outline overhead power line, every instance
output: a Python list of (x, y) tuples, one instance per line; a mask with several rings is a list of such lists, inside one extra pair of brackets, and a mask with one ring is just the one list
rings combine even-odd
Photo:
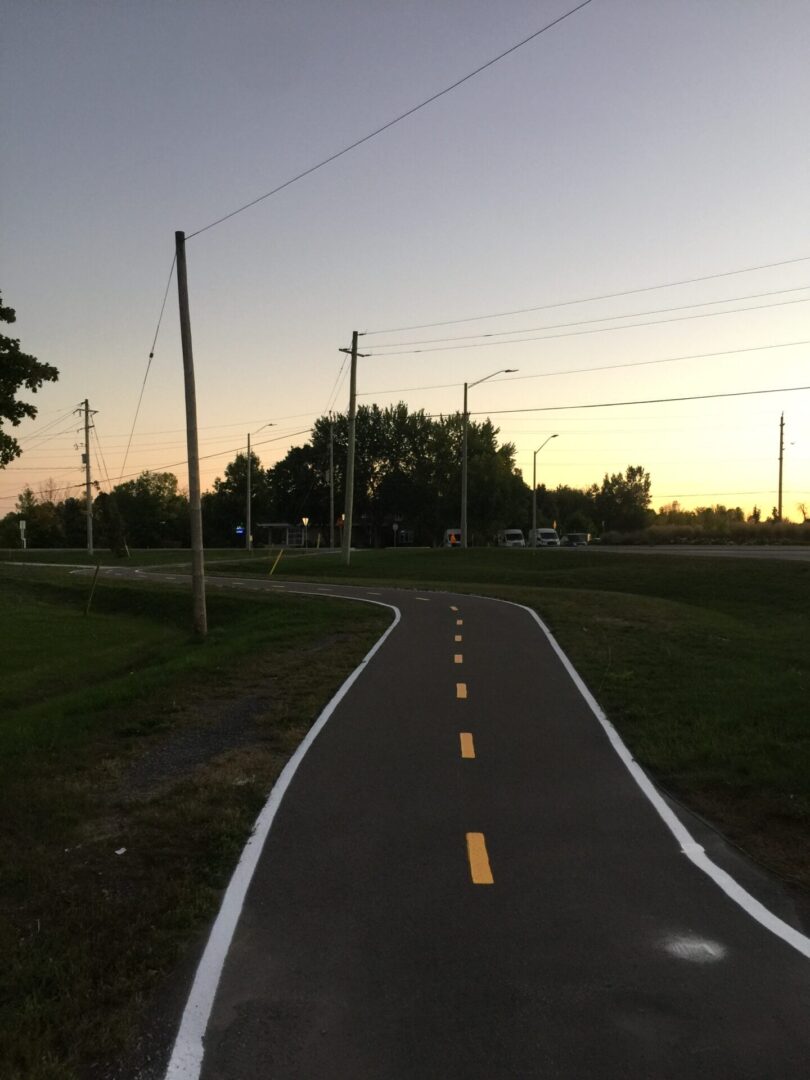
[[(254, 425), (265, 418), (261, 417), (254, 420), (244, 420), (227, 424), (202, 425), (197, 430), (202, 431), (236, 428), (242, 431)], [(185, 434), (186, 429), (182, 427), (173, 429), (153, 429), (141, 433), (138, 437), (140, 438), (152, 435), (171, 434), (177, 433)], [(313, 411), (301, 414), (292, 414), (276, 418), (276, 421), (299, 419), (316, 415)], [(127, 432), (111, 432), (105, 438), (127, 437)]]
[(342, 362), (328, 399), (324, 414), (328, 415), (331, 411), (336, 401), (342, 385), (344, 374), (348, 360), (348, 354), (343, 353)]
[(594, 295), (517, 309), (418, 324), (364, 331), (364, 337), (386, 333), (396, 333), (506, 317), (603, 300), (619, 298), (641, 293), (692, 284), (810, 261), (809, 255), (695, 277), (633, 288), (616, 292)]
[(103, 450), (96, 423), (93, 424), (93, 431), (98, 457), (100, 455), (101, 463), (108, 487), (112, 491), (112, 485), (104, 456)]
[[(17, 440), (22, 449), (30, 448), (32, 444), (41, 439), (43, 435), (51, 429), (73, 415), (75, 410), (72, 406), (70, 409), (60, 413), (56, 418), (50, 421), (45, 425), (26, 436)], [(70, 430), (74, 430), (76, 424), (72, 424), (70, 429), (65, 429), (65, 431), (53, 433), (47, 439), (53, 438)]]
[(171, 264), (152, 344), (149, 354), (143, 381), (135, 412), (127, 446), (121, 468), (121, 476), (124, 473), (131, 443), (141, 406), (146, 385), (150, 370), (167, 300), (176, 261), (176, 253)]
[[(294, 438), (299, 435), (308, 434), (312, 430), (309, 428), (262, 440), (254, 445), (259, 446), (269, 443)], [(231, 448), (200, 456), (200, 461), (223, 457), (229, 454), (237, 455), (244, 452), (242, 447)], [(169, 464), (153, 467), (146, 471), (154, 473), (167, 471), (188, 464), (188, 459), (183, 459)], [(119, 477), (117, 483), (126, 480), (138, 477), (144, 469), (124, 476)], [(72, 484), (68, 488), (84, 487), (84, 484)]]
[(466, 349), (489, 348), (496, 346), (504, 348), (512, 345), (565, 338), (570, 337), (606, 333), (629, 329), (697, 319), (724, 316), (777, 307), (810, 302), (810, 297), (766, 304), (752, 305), (728, 311), (706, 312), (683, 316), (676, 316), (614, 326), (571, 331), (565, 333), (543, 334), (539, 336), (512, 339), (508, 341), (495, 341), (473, 342), (461, 345), (451, 345), (414, 349), (405, 349), (384, 353), (369, 353), (368, 355), (384, 358), (406, 355), (410, 356), (445, 351), (456, 351)]
[[(718, 356), (727, 356), (751, 352), (805, 345), (810, 345), (810, 338), (793, 342), (779, 343), (697, 354), (693, 354), (642, 361), (625, 362), (584, 368), (566, 369), (490, 380), (491, 383), (507, 383), (542, 378), (548, 378), (576, 374), (656, 365), (694, 359), (703, 359)], [(454, 383), (426, 385), (365, 392), (358, 397), (438, 389), (458, 388), (462, 383)]]
[(714, 399), (761, 395), (777, 393), (789, 393), (810, 390), (810, 386), (796, 386), (755, 390), (707, 394), (612, 402), (588, 403), (573, 405), (533, 407), (527, 408), (492, 410), (471, 412), (467, 415), (484, 415), (489, 416), (518, 413), (566, 411), (584, 409), (610, 408), (614, 407)]
[(265, 200), (343, 156), (374, 138), (462, 85), (573, 15), (590, 4), (592, 0), (584, 0), (579, 4), (443, 89), (400, 114), (364, 136), (296, 175), (269, 191), (259, 196), (188, 235), (188, 241)]
[[(726, 492), (671, 493), (660, 494), (654, 493), (650, 497), (654, 499), (671, 498), (722, 497), (749, 495), (772, 494), (772, 489), (761, 489), (748, 491)], [(799, 490), (793, 491), (785, 491), (784, 495), (790, 495), (801, 494)]]
[[(485, 332), (447, 337), (432, 338), (406, 342), (390, 343), (373, 346), (375, 352), (371, 355), (397, 355), (394, 353), (383, 354), (375, 351), (381, 349), (401, 349), (415, 345), (472, 340), (480, 338), (492, 338), (531, 333), (552, 329), (560, 329), (618, 320), (643, 317), (659, 314), (731, 303), (780, 295), (810, 289), (810, 284), (791, 288), (739, 295), (734, 297), (680, 305), (616, 315), (603, 315), (598, 317), (562, 323), (503, 331)], [(501, 344), (510, 344), (507, 340)]]

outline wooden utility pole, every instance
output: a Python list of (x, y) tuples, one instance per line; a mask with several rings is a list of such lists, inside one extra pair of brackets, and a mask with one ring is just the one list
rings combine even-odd
[(461, 504), (460, 521), (461, 543), (462, 550), (467, 547), (467, 503), (468, 481), (468, 408), (467, 404), (468, 388), (468, 383), (464, 382), (464, 388), (462, 422), (462, 462), (461, 485)]
[(330, 550), (334, 550), (335, 545), (334, 540), (335, 519), (334, 500), (334, 420), (330, 411), (330, 429), (329, 452), (329, 472), (330, 494), (330, 525), (329, 530), (330, 546)]
[(249, 553), (252, 549), (252, 538), (251, 534), (252, 524), (251, 499), (251, 481), (252, 477), (251, 456), (251, 435), (247, 432), (247, 472), (246, 495), (246, 549)]
[(85, 473), (86, 519), (87, 551), (91, 556), (94, 552), (93, 539), (93, 506), (92, 497), (89, 441), (90, 425), (90, 418), (89, 399), (83, 401), (84, 411), (85, 453), (84, 452)]
[(345, 483), (345, 504), (343, 546), (343, 556), (345, 565), (350, 566), (352, 529), (354, 474), (356, 411), (356, 372), (358, 355), (362, 356), (366, 354), (358, 354), (358, 331), (353, 331), (351, 349), (344, 348), (339, 351), (351, 354), (349, 415), (348, 419), (348, 442), (347, 463)]
[(205, 637), (207, 633), (200, 482), (195, 381), (188, 295), (185, 247), (185, 232), (175, 231), (180, 324), (184, 373), (187, 432), (187, 444), (189, 479), (189, 494), (192, 558), (192, 576), (194, 631), (198, 637)]
[(784, 413), (782, 413), (780, 420), (779, 451), (778, 493), (777, 517), (780, 522), (782, 519), (783, 473), (784, 443)]

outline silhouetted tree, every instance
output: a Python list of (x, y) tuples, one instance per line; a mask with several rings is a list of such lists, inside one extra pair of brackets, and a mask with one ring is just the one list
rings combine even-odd
[[(375, 405), (359, 407), (356, 420), (355, 491), (355, 537), (373, 545), (391, 541), (394, 521), (413, 531), (418, 543), (438, 543), (445, 529), (459, 523), (462, 426), (459, 414), (434, 418), (422, 411), (410, 412), (404, 403), (382, 409)], [(514, 464), (514, 445), (497, 446), (497, 429), (487, 421), (470, 424), (468, 443), (469, 487), (468, 519), (471, 537), (482, 543), (503, 525), (526, 524), (528, 492)], [(277, 519), (297, 523), (305, 513), (312, 522), (328, 530), (330, 418), (321, 416), (314, 425), (310, 443), (293, 449), (269, 472), (274, 515)], [(335, 511), (338, 516), (343, 508), (348, 429), (346, 416), (334, 417)]]
[[(37, 408), (31, 404), (17, 400), (17, 394), (22, 388), (35, 393), (45, 381), (57, 381), (59, 373), (55, 367), (38, 361), (33, 355), (22, 353), (19, 340), (0, 334), (0, 468), (4, 468), (9, 462), (20, 456), (22, 452), (17, 440), (3, 431), (3, 422), (8, 421), (15, 427), (25, 418), (33, 419), (37, 414)], [(0, 295), (0, 322), (12, 323), (16, 321), (15, 309), (3, 306)]]
[(190, 533), (188, 499), (178, 491), (178, 479), (173, 473), (144, 471), (134, 480), (114, 486), (113, 493), (130, 546), (141, 547), (188, 546)]
[[(236, 532), (237, 526), (246, 526), (247, 466), (247, 452), (237, 454), (233, 461), (226, 466), (223, 477), (214, 480), (211, 491), (202, 496), (203, 527), (206, 544), (222, 546), (244, 546), (245, 536)], [(251, 504), (252, 530), (255, 540), (262, 539), (256, 534), (259, 521), (268, 521), (272, 513), (270, 484), (267, 471), (263, 468), (258, 457), (251, 450)]]
[(598, 520), (604, 523), (605, 528), (623, 531), (635, 531), (643, 528), (649, 523), (651, 515), (649, 511), (651, 482), (650, 475), (640, 466), (627, 466), (625, 473), (605, 474), (600, 488), (592, 487), (594, 502)]

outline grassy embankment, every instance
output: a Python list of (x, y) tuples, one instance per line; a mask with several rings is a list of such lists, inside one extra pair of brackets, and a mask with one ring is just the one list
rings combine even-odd
[[(0, 723), (0, 810), (4, 820), (0, 886), (0, 1075), (15, 1080), (64, 1080), (79, 1075), (73, 1064), (112, 1055), (131, 1035), (150, 996), (208, 918), (273, 777), (342, 673), (354, 664), (386, 619), (377, 610), (307, 599), (208, 596), (212, 633), (207, 645), (189, 647), (189, 594), (101, 580), (93, 615), (81, 616), (89, 580), (21, 568), (0, 568), (0, 629), (4, 639), (3, 719)], [(289, 578), (345, 580), (486, 593), (529, 604), (544, 617), (640, 760), (665, 784), (776, 871), (810, 885), (810, 720), (808, 716), (810, 563), (610, 555), (600, 551), (356, 552), (347, 570), (336, 556), (285, 556), (275, 573)], [(216, 563), (209, 552), (209, 570), (267, 575), (268, 558)], [(188, 564), (188, 552), (145, 553), (137, 561)]]
[[(467, 551), (355, 551), (348, 569), (337, 556), (285, 556), (275, 573), (281, 576), (450, 589), (498, 596), (532, 606), (546, 621), (633, 752), (663, 786), (714, 823), (763, 864), (810, 890), (810, 562), (676, 556), (651, 557), (565, 549), (536, 551), (475, 549)], [(266, 572), (259, 561), (239, 568), (239, 573)]]
[(0, 566), (0, 632), (3, 642), (0, 682), (0, 1071), (3, 1080), (67, 1080), (105, 1072), (91, 1067), (125, 1052), (172, 969), (199, 939), (277, 773), (329, 697), (388, 623), (388, 613), (368, 606), (297, 597), (208, 597), (210, 636), (203, 646), (189, 640), (190, 600), (187, 590), (99, 580), (91, 615), (83, 614), (91, 579), (53, 570)]
[[(119, 556), (104, 548), (97, 549), (92, 556), (83, 549), (16, 549), (0, 548), (0, 563), (23, 563), (66, 566), (114, 566), (129, 567), (165, 565), (190, 566), (191, 555), (189, 549), (132, 549), (130, 556)], [(258, 551), (248, 552), (243, 548), (226, 548), (222, 549), (208, 549), (205, 554), (206, 562), (212, 564), (225, 560), (231, 563), (237, 563), (244, 559), (251, 560), (261, 557)]]

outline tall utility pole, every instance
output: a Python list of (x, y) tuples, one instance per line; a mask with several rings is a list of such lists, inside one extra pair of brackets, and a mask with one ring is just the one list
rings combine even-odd
[(782, 413), (780, 420), (779, 449), (778, 493), (778, 499), (777, 510), (778, 520), (782, 521), (783, 468), (784, 448), (784, 413)]
[(175, 235), (181, 337), (184, 371), (189, 479), (189, 496), (192, 554), (192, 578), (194, 631), (198, 637), (205, 637), (207, 632), (200, 482), (195, 384), (187, 280), (185, 245), (185, 232), (176, 230)]
[(348, 442), (347, 463), (345, 483), (345, 502), (343, 548), (343, 556), (345, 565), (350, 566), (353, 509), (354, 467), (355, 448), (356, 406), (356, 372), (358, 355), (363, 356), (367, 354), (358, 354), (358, 331), (354, 330), (352, 336), (352, 344), (351, 349), (344, 348), (339, 351), (351, 354), (349, 412), (348, 417)]
[(251, 499), (252, 495), (251, 490), (252, 471), (250, 433), (247, 433), (247, 460), (246, 464), (247, 470), (246, 497), (246, 541), (245, 545), (248, 552), (252, 551), (252, 539), (251, 532), (252, 526)]
[(93, 508), (91, 488), (91, 473), (89, 440), (91, 412), (89, 408), (89, 402), (86, 398), (83, 403), (84, 415), (85, 450), (84, 456), (85, 474), (86, 518), (87, 551), (91, 556), (94, 552), (93, 539)]
[(334, 550), (335, 545), (334, 540), (335, 516), (334, 505), (334, 420), (330, 411), (329, 467), (330, 501), (330, 524), (329, 528), (330, 550)]
[(464, 382), (464, 388), (462, 422), (462, 464), (461, 487), (461, 509), (460, 518), (461, 546), (465, 550), (467, 546), (467, 497), (468, 475), (468, 409), (467, 405), (468, 383)]

